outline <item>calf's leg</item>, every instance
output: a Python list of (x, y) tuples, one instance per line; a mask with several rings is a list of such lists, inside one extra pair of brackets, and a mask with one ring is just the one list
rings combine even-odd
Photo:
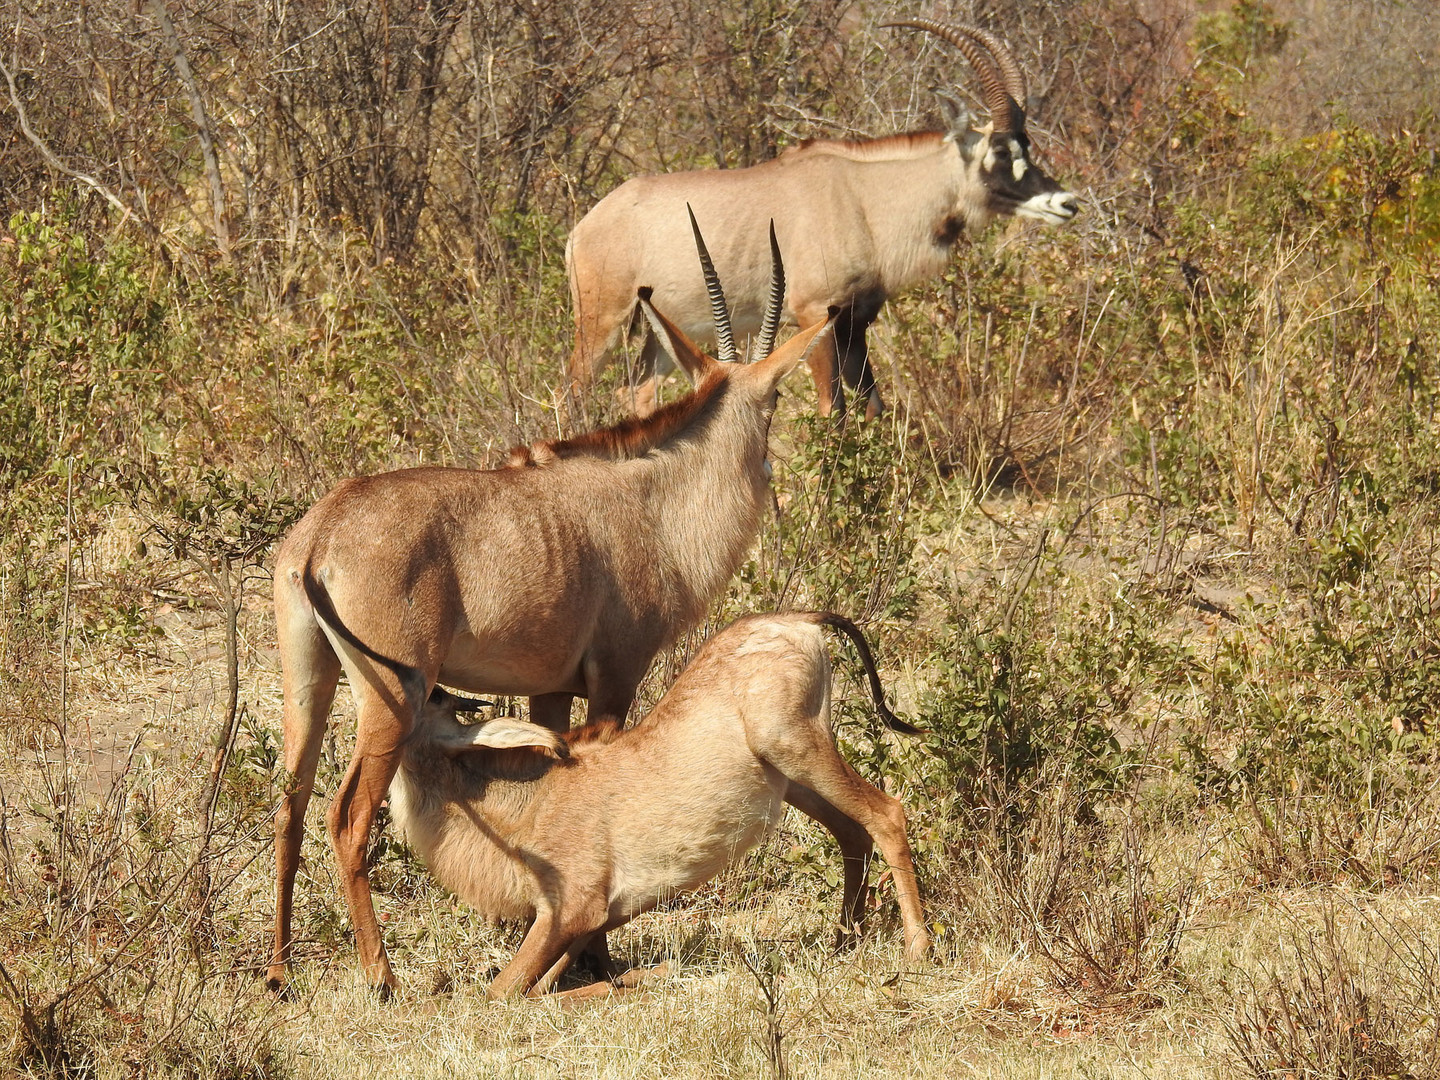
[(835, 837), (842, 854), (843, 882), (841, 919), (833, 947), (838, 949), (854, 943), (861, 932), (869, 892), (867, 873), (873, 850), (872, 838), (859, 823), (844, 814), (807, 787), (790, 782), (785, 793), (785, 801), (821, 824)]
[(540, 910), (537, 914), (516, 955), (491, 984), (487, 995), (493, 1000), (517, 994), (537, 996), (549, 990), (589, 942), (601, 924), (595, 920), (563, 915), (550, 910)]
[(891, 868), (903, 921), (908, 955), (913, 959), (921, 959), (928, 951), (930, 942), (918, 893), (911, 851), (905, 834), (906, 822), (903, 808), (899, 802), (868, 783), (838, 754), (828, 736), (828, 729), (817, 724), (815, 738), (800, 740), (801, 745), (789, 744), (783, 760), (766, 759), (791, 782), (804, 785), (842, 814), (860, 824), (876, 843)]

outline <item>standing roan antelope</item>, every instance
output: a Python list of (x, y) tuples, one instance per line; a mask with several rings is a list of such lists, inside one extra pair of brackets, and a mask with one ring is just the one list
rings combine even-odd
[[(1018, 63), (999, 38), (981, 29), (917, 19), (884, 24), (928, 30), (961, 50), (979, 77), (991, 123), (974, 131), (968, 111), (947, 93), (939, 96), (948, 113), (948, 131), (911, 133), (861, 142), (811, 140), (767, 162), (743, 169), (698, 171), (631, 178), (599, 202), (573, 229), (565, 249), (577, 335), (568, 372), (571, 403), (608, 363), (632, 323), (636, 287), (652, 283), (654, 304), (697, 341), (708, 340), (710, 315), (701, 281), (685, 254), (683, 205), (690, 203), (702, 225), (714, 235), (714, 262), (729, 291), (736, 331), (750, 333), (761, 323), (768, 261), (761, 237), (766, 219), (775, 220), (790, 276), (788, 307), (798, 325), (808, 326), (838, 307), (834, 334), (809, 360), (821, 415), (846, 408), (840, 378), (857, 390), (871, 416), (883, 407), (868, 360), (865, 332), (889, 297), (944, 270), (959, 237), (1002, 215), (1018, 215), (1058, 224), (1076, 215), (1080, 202), (1032, 162), (1025, 127), (1026, 82)], [(652, 409), (666, 368), (653, 334), (647, 333), (640, 355), (636, 409)]]
[[(886, 709), (873, 661), (858, 628), (841, 617), (821, 612), (743, 617), (707, 641), (655, 708), (634, 728), (592, 724), (567, 737), (523, 721), (500, 718), (467, 726), (455, 720), (460, 701), (439, 691), (423, 709), (390, 790), (393, 819), (439, 880), (480, 912), (495, 918), (534, 919), (517, 955), (492, 983), (490, 996), (546, 992), (590, 939), (713, 877), (753, 848), (779, 820), (787, 801), (826, 827), (838, 840), (845, 868), (840, 940), (858, 933), (866, 908), (866, 872), (874, 841), (881, 847), (896, 887), (909, 957), (920, 960), (929, 948), (901, 804), (862, 779), (837, 751), (829, 723), (830, 668), (821, 625), (836, 626), (856, 642), (881, 717), (893, 729), (916, 732)], [(568, 994), (609, 992), (610, 983), (595, 983)]]
[[(271, 987), (283, 984), (301, 839), (328, 713), (343, 669), (359, 710), (355, 751), (327, 818), (361, 962), (372, 984), (388, 990), (395, 982), (374, 914), (365, 862), (370, 829), (416, 715), (437, 682), (473, 692), (530, 695), (532, 718), (553, 729), (567, 730), (572, 697), (587, 696), (590, 716), (625, 716), (652, 657), (700, 620), (750, 550), (769, 500), (765, 455), (778, 385), (831, 326), (827, 321), (811, 326), (755, 364), (720, 363), (710, 358), (652, 307), (641, 288), (639, 306), (698, 388), (651, 417), (567, 440), (540, 443), (512, 454), (513, 467), (487, 471), (424, 467), (343, 481), (313, 507), (284, 540), (276, 556), (274, 583), (278, 641), (283, 676), (286, 785), (276, 817), (277, 905)], [(719, 318), (726, 309), (716, 281)], [(777, 250), (773, 276), (783, 281)]]

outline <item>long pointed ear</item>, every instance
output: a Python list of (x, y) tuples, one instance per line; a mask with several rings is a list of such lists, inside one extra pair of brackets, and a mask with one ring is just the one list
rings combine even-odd
[(697, 385), (719, 363), (708, 355), (675, 325), (666, 318), (650, 303), (651, 289), (643, 286), (637, 293), (639, 307), (657, 341), (674, 363), (688, 374)]
[(442, 741), (443, 750), (452, 756), (458, 756), (470, 750), (532, 748), (558, 760), (569, 757), (569, 747), (559, 735), (539, 725), (524, 721), (501, 717), (466, 727), (457, 732), (447, 732)]
[(969, 108), (957, 95), (946, 89), (934, 87), (932, 91), (940, 103), (942, 112), (944, 113), (947, 132), (957, 140), (963, 138), (972, 128), (974, 121)]
[(799, 332), (764, 359), (751, 366), (761, 380), (768, 380), (771, 386), (778, 386), (781, 381), (802, 362), (806, 360), (814, 348), (821, 344), (832, 331), (838, 309), (832, 308), (827, 318)]

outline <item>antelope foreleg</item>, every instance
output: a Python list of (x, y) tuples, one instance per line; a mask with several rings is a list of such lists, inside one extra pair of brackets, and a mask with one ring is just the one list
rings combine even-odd
[(870, 362), (866, 332), (870, 323), (861, 321), (857, 313), (837, 322), (835, 332), (836, 346), (840, 357), (839, 366), (843, 383), (854, 390), (857, 408), (862, 401), (865, 407), (864, 414), (867, 419), (873, 419), (882, 413), (884, 408)]
[(514, 958), (493, 980), (487, 992), (489, 999), (501, 999), (517, 993), (529, 994), (545, 992), (539, 986), (543, 979), (558, 979), (589, 935), (576, 936), (566, 931), (551, 913), (542, 912), (537, 915)]
[(529, 700), (531, 722), (561, 734), (570, 731), (571, 705), (575, 695), (567, 693), (553, 693), (531, 696)]
[(668, 962), (663, 962), (655, 967), (646, 969), (636, 968), (629, 969), (623, 974), (608, 981), (600, 981), (558, 992), (553, 995), (569, 1004), (578, 1001), (601, 997), (615, 996), (642, 988), (644, 984), (654, 979), (663, 978), (669, 974), (670, 966)]

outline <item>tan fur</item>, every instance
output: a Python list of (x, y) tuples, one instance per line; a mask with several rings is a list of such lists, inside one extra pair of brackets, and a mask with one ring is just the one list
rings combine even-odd
[(375, 985), (394, 986), (371, 901), (365, 861), (370, 826), (418, 710), (438, 681), (470, 692), (530, 695), (532, 717), (555, 729), (567, 728), (572, 697), (587, 696), (590, 716), (624, 716), (653, 656), (701, 618), (747, 554), (770, 498), (764, 463), (776, 388), (829, 324), (805, 329), (758, 364), (725, 366), (677, 342), (677, 355), (696, 372), (702, 388), (659, 416), (564, 443), (538, 443), (498, 471), (422, 468), (346, 480), (319, 501), (283, 541), (275, 557), (274, 596), (283, 679), (286, 787), (276, 818), (277, 898), (275, 948), (268, 979), (276, 988), (283, 982), (301, 834), (330, 704), (343, 669), (359, 709), (355, 753), (327, 818), (362, 964)]
[(654, 286), (654, 304), (697, 341), (710, 341), (711, 313), (701, 274), (689, 255), (686, 204), (692, 205), (729, 301), (736, 334), (758, 331), (769, 281), (770, 255), (753, 226), (773, 219), (787, 270), (786, 313), (805, 326), (832, 305), (841, 306), (867, 290), (887, 296), (937, 272), (949, 260), (949, 249), (930, 242), (935, 229), (963, 200), (961, 156), (955, 142), (944, 142), (919, 155), (864, 162), (840, 154), (799, 151), (747, 169), (702, 171), (635, 178), (612, 192), (574, 227), (567, 248), (577, 338), (569, 375), (581, 389), (604, 367), (629, 321), (637, 286)]
[[(863, 141), (814, 140), (750, 168), (705, 170), (636, 177), (611, 192), (575, 225), (565, 248), (577, 336), (570, 360), (568, 395), (572, 403), (608, 364), (631, 322), (637, 288), (651, 287), (655, 305), (698, 342), (712, 341), (711, 317), (702, 277), (689, 254), (687, 204), (710, 240), (711, 256), (726, 290), (737, 336), (755, 332), (760, 325), (769, 279), (770, 255), (764, 239), (766, 222), (772, 219), (788, 273), (786, 311), (797, 325), (809, 325), (833, 308), (840, 312), (835, 335), (809, 359), (822, 415), (845, 407), (839, 377), (860, 391), (870, 414), (883, 408), (868, 360), (864, 332), (889, 297), (942, 273), (960, 236), (1000, 216), (1017, 213), (1059, 222), (1078, 212), (1078, 200), (1028, 160), (1023, 131), (993, 138), (1026, 160), (1019, 178), (1011, 162), (996, 163), (990, 125), (971, 130), (968, 117), (958, 117), (949, 133), (916, 132)], [(637, 403), (653, 403), (665, 363), (648, 335), (641, 353)]]
[[(390, 796), (393, 818), (441, 882), (487, 916), (536, 920), (514, 960), (493, 983), (491, 995), (544, 991), (584, 943), (683, 891), (693, 889), (742, 857), (777, 823), (787, 800), (822, 822), (840, 839), (845, 867), (844, 934), (856, 933), (865, 909), (865, 869), (874, 839), (890, 864), (900, 902), (908, 954), (918, 960), (929, 946), (900, 804), (860, 778), (835, 749), (829, 722), (830, 665), (816, 613), (744, 617), (710, 639), (647, 718), (623, 733), (614, 725), (570, 735), (559, 761), (532, 751), (487, 749), (487, 725), (461, 726), (443, 695), (427, 705), (403, 751)], [(536, 745), (551, 753), (553, 734), (534, 728)], [(499, 721), (510, 729), (504, 745), (513, 746), (515, 722)]]

